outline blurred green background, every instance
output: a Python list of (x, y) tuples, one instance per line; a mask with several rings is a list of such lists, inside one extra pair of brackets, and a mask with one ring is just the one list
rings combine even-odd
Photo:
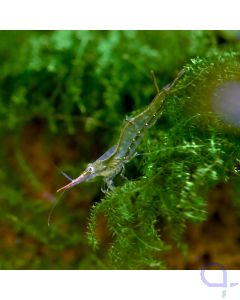
[[(60, 201), (53, 214), (50, 228), (47, 225), (48, 214), (57, 196), (56, 190), (67, 182), (56, 167), (57, 166), (74, 178), (84, 170), (87, 163), (95, 160), (115, 142), (125, 117), (135, 111), (139, 111), (149, 104), (155, 92), (151, 81), (150, 70), (154, 70), (160, 87), (170, 82), (183, 67), (189, 64), (190, 76), (183, 82), (182, 89), (186, 89), (192, 78), (209, 65), (200, 65), (200, 69), (194, 68), (199, 58), (206, 58), (218, 52), (223, 54), (239, 50), (239, 32), (203, 31), (1, 31), (0, 36), (0, 136), (1, 140), (0, 155), (0, 269), (97, 269), (128, 268), (127, 264), (113, 264), (108, 252), (114, 242), (114, 234), (108, 226), (108, 217), (103, 214), (98, 216), (95, 231), (99, 244), (97, 248), (92, 247), (91, 237), (86, 233), (90, 230), (89, 220), (93, 205), (99, 203), (104, 197), (101, 191), (101, 181), (83, 184), (67, 192)], [(231, 252), (219, 246), (218, 242), (210, 250), (209, 241), (203, 233), (211, 226), (211, 218), (205, 217), (210, 222), (194, 226), (190, 223), (186, 223), (183, 231), (185, 243), (190, 249), (188, 253), (183, 249), (176, 248), (177, 244), (166, 235), (165, 242), (171, 249), (167, 246), (160, 258), (166, 261), (164, 268), (198, 268), (202, 263), (213, 259), (228, 263), (228, 268), (237, 268), (240, 233), (233, 237), (236, 244), (230, 243)], [(221, 213), (229, 208), (232, 222), (229, 226), (225, 224), (224, 229), (228, 228), (226, 235), (239, 225), (239, 216), (232, 217), (236, 210), (230, 204), (218, 205), (220, 199), (216, 196), (222, 188), (222, 196), (229, 192), (229, 186), (219, 184), (211, 199), (216, 199), (207, 210), (213, 211), (213, 221), (218, 225), (222, 223)], [(127, 177), (136, 179), (144, 174), (144, 169), (138, 169), (141, 155), (127, 166)], [(161, 268), (162, 266), (147, 263), (145, 253), (141, 253), (143, 261), (129, 264), (129, 268)], [(172, 128), (176, 122), (174, 110), (169, 110), (170, 119), (162, 125), (170, 124)], [(235, 258), (233, 262), (225, 261), (222, 253)], [(151, 135), (143, 149), (151, 148)], [(135, 254), (131, 251), (123, 257), (131, 259)], [(210, 240), (220, 231), (216, 230)]]

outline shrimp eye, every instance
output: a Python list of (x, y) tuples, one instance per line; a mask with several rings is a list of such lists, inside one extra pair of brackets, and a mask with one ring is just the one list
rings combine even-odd
[(94, 167), (92, 166), (88, 166), (87, 171), (92, 173), (93, 171), (94, 173)]

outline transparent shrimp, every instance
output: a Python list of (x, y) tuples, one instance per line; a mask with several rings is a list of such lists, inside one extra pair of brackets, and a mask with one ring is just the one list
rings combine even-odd
[(81, 175), (75, 179), (71, 179), (69, 176), (62, 172), (62, 174), (70, 180), (70, 183), (57, 190), (57, 192), (64, 191), (82, 182), (89, 181), (98, 176), (103, 177), (108, 189), (114, 189), (113, 180), (115, 176), (123, 171), (125, 164), (136, 156), (136, 149), (148, 129), (153, 126), (162, 113), (164, 104), (167, 97), (180, 78), (183, 74), (185, 70), (182, 70), (173, 81), (161, 90), (158, 87), (156, 79), (153, 72), (151, 72), (157, 93), (151, 103), (140, 113), (133, 117), (128, 118), (122, 129), (118, 140), (116, 144), (108, 150), (94, 162), (87, 165), (87, 167)]

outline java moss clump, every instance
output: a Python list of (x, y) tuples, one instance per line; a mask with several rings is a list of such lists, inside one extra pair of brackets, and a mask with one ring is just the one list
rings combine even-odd
[[(240, 82), (240, 51), (237, 38), (228, 39), (228, 32), (198, 31), (58, 31), (49, 32), (20, 31), (16, 32), (0, 32), (0, 55), (1, 66), (0, 79), (0, 134), (2, 146), (0, 150), (1, 165), (0, 174), (1, 228), (1, 242), (0, 265), (3, 269), (157, 269), (177, 267), (177, 263), (167, 259), (174, 250), (176, 260), (183, 260), (182, 268), (199, 267), (203, 261), (200, 257), (195, 264), (189, 261), (192, 246), (188, 237), (195, 223), (201, 226), (209, 220), (209, 203), (215, 200), (209, 196), (221, 186), (230, 187), (229, 205), (235, 208), (235, 218), (239, 218), (239, 194), (238, 159), (240, 155), (239, 137), (240, 133), (237, 125), (228, 123), (214, 110), (213, 101), (218, 87), (228, 82)], [(47, 218), (52, 205), (58, 196), (55, 191), (67, 182), (55, 165), (75, 179), (85, 168), (86, 164), (95, 160), (114, 144), (126, 117), (139, 112), (149, 104), (156, 94), (151, 79), (150, 70), (154, 70), (160, 88), (171, 82), (183, 67), (186, 71), (168, 98), (161, 118), (147, 133), (137, 151), (139, 155), (126, 165), (126, 180), (118, 176), (115, 181), (115, 189), (104, 195), (101, 191), (102, 181), (83, 183), (63, 195), (53, 214), (50, 227), (47, 226)], [(233, 263), (228, 267), (237, 268)]]

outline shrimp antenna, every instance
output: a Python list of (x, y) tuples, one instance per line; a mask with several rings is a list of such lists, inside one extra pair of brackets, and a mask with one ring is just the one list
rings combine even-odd
[(68, 175), (57, 167), (56, 167), (64, 177), (68, 179), (69, 181), (73, 181), (73, 179)]
[[(57, 196), (52, 206), (48, 216), (48, 226), (50, 226), (50, 223), (53, 212), (60, 200), (63, 196), (65, 192), (64, 190), (61, 195), (58, 198)], [(57, 170), (67, 179), (71, 182), (73, 181), (73, 179), (59, 168), (58, 168), (54, 162), (52, 162), (52, 163)]]
[(70, 181), (73, 181), (73, 179), (58, 167), (56, 165), (53, 161), (52, 163), (57, 170), (67, 179)]
[(48, 216), (48, 227), (50, 227), (50, 223), (53, 212), (60, 200), (63, 196), (65, 192), (64, 190), (61, 195), (58, 197), (57, 196), (52, 206)]
[(160, 92), (157, 82), (155, 75), (153, 70), (150, 71), (152, 77), (153, 83), (157, 92), (158, 95)]

